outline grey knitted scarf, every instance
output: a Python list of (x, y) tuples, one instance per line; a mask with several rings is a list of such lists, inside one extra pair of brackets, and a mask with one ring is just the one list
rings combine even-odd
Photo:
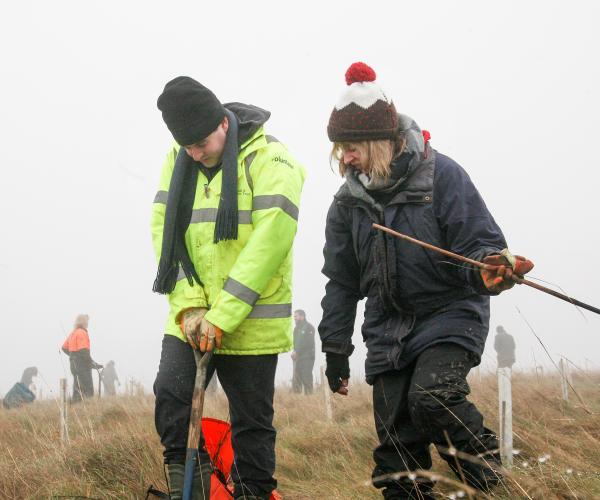
[[(179, 267), (181, 267), (191, 287), (195, 281), (199, 286), (203, 286), (185, 245), (185, 234), (190, 223), (197, 184), (199, 165), (181, 148), (176, 159), (174, 169), (169, 188), (166, 207), (161, 254), (157, 272), (152, 291), (162, 294), (168, 294), (174, 290), (179, 272)], [(238, 236), (237, 164), (238, 148), (238, 119), (232, 112), (226, 109), (229, 125), (222, 160), (222, 188), (216, 220), (213, 241), (217, 243), (224, 240), (235, 240)]]

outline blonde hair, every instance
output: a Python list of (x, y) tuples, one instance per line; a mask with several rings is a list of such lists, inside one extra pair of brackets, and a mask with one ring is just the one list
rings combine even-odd
[(394, 140), (375, 140), (356, 142), (335, 142), (330, 153), (330, 162), (337, 161), (340, 175), (344, 176), (349, 166), (343, 163), (343, 149), (351, 145), (361, 153), (361, 157), (366, 158), (369, 166), (369, 175), (388, 179), (390, 175), (390, 165), (393, 159), (400, 155), (405, 150), (406, 144), (404, 133), (399, 133)]
[(76, 318), (74, 323), (74, 327), (77, 328), (82, 328), (87, 329), (89, 320), (89, 316), (86, 314), (79, 314)]

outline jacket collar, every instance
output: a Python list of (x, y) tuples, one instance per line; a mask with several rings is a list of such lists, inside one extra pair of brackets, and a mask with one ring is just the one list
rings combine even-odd
[[(404, 132), (406, 140), (406, 151), (412, 155), (404, 180), (398, 184), (398, 191), (389, 204), (410, 203), (431, 203), (433, 199), (433, 182), (435, 167), (435, 152), (428, 142), (424, 140), (422, 131), (415, 121), (406, 115), (398, 114), (399, 125), (398, 130)], [(334, 197), (339, 201), (347, 204), (362, 203), (379, 212), (383, 211), (383, 207), (375, 201), (358, 178), (358, 174), (355, 169), (349, 168), (345, 176), (345, 181)]]

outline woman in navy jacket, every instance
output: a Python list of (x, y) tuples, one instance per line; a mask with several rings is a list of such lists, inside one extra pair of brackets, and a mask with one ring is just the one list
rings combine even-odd
[[(470, 391), (466, 379), (469, 370), (479, 364), (488, 331), (490, 310), (489, 297), (513, 286), (512, 273), (523, 275), (534, 266), (529, 260), (508, 253), (505, 238), (466, 172), (456, 162), (431, 148), (427, 131), (421, 131), (413, 119), (397, 113), (393, 103), (375, 82), (375, 72), (363, 63), (354, 63), (345, 74), (348, 87), (331, 114), (327, 132), (333, 145), (332, 158), (338, 161), (345, 182), (335, 196), (327, 215), (323, 273), (329, 278), (322, 303), (323, 317), (318, 330), (327, 359), (327, 376), (332, 392), (348, 394), (349, 356), (354, 348), (351, 341), (358, 301), (367, 298), (362, 334), (368, 350), (365, 369), (367, 382), (373, 386), (374, 417), (380, 443), (374, 452), (373, 482), (387, 499), (429, 498), (433, 484), (426, 478), (411, 479), (410, 471), (431, 468), (429, 446), (432, 442), (457, 474), (456, 458), (445, 451), (450, 445), (471, 456), (485, 455), (476, 461), (458, 460), (467, 483), (484, 491), (499, 481), (498, 441), (494, 433), (484, 426), (482, 414), (466, 398)], [(496, 271), (482, 271), (447, 262), (448, 258), (372, 228), (373, 222), (473, 259), (498, 266)], [(404, 471), (398, 480), (385, 475)]]

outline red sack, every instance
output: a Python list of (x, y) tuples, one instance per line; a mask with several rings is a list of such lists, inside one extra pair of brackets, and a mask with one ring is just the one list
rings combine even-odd
[[(224, 421), (206, 417), (202, 419), (202, 433), (204, 437), (206, 451), (209, 455), (213, 465), (214, 471), (211, 480), (211, 487), (210, 500), (232, 500), (233, 484), (231, 480), (231, 470), (233, 463), (233, 449), (231, 443), (231, 429), (230, 424)], [(271, 495), (270, 500), (282, 500), (282, 497), (274, 490)]]

